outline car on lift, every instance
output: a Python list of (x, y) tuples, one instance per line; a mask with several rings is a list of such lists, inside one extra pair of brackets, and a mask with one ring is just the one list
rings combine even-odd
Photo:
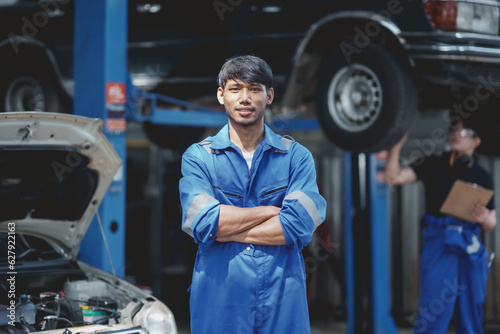
[[(375, 152), (391, 146), (408, 130), (415, 112), (423, 108), (460, 108), (471, 115), (473, 110), (498, 109), (498, 75), (500, 67), (499, 2), (492, 0), (451, 1), (431, 0), (380, 0), (332, 1), (275, 0), (153, 1), (129, 0), (128, 66), (134, 85), (149, 92), (155, 92), (213, 107), (217, 72), (224, 60), (236, 54), (257, 54), (269, 62), (275, 74), (276, 101), (270, 116), (291, 117), (312, 115), (317, 117), (327, 137), (340, 148), (355, 152)], [(1, 59), (0, 104), (4, 110), (35, 110), (58, 111), (71, 109), (72, 85), (72, 0), (11, 0), (0, 8), (0, 29), (3, 33), (0, 49)], [(491, 131), (495, 135), (499, 128), (492, 125)]]
[(60, 113), (32, 112), (3, 113), (0, 122), (0, 334), (37, 333), (78, 333), (177, 334), (176, 322), (172, 313), (166, 305), (149, 294), (124, 280), (77, 260), (79, 246), (106, 192), (121, 164), (120, 159), (102, 132), (104, 122), (100, 120)]

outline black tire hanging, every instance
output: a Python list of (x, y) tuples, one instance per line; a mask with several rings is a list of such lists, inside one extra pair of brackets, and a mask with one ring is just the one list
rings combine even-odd
[(14, 112), (20, 111), (64, 112), (61, 96), (58, 86), (53, 74), (45, 62), (41, 62), (36, 64), (31, 60), (25, 59), (26, 57), (19, 57), (26, 60), (19, 60), (8, 62), (2, 66), (2, 70), (3, 74), (0, 80), (0, 111)]
[(360, 153), (368, 153), (380, 151), (388, 148), (397, 142), (408, 129), (412, 119), (417, 109), (418, 97), (416, 86), (408, 69), (398, 58), (395, 54), (383, 45), (372, 42), (357, 53), (352, 54), (349, 62), (340, 49), (336, 50), (326, 61), (320, 70), (316, 95), (316, 111), (319, 122), (326, 136), (335, 144), (345, 150)]

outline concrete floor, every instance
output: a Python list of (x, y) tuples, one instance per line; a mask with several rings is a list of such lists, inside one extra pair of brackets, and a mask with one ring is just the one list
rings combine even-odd
[[(328, 321), (330, 322), (323, 321), (318, 322), (312, 322), (311, 327), (311, 334), (347, 334), (347, 324), (343, 322), (338, 322)], [(188, 324), (178, 324), (178, 334), (191, 334)], [(413, 334), (413, 328), (408, 327), (406, 328), (398, 328), (398, 334)], [(500, 329), (498, 330), (493, 329), (491, 330), (486, 330), (485, 334), (496, 334), (500, 333)], [(455, 334), (455, 331), (449, 330), (446, 334)]]
[[(313, 325), (311, 328), (311, 334), (334, 334), (347, 333), (347, 327), (345, 323), (333, 323), (329, 325)], [(179, 324), (181, 325), (178, 325), (178, 334), (191, 334), (190, 330), (188, 325)], [(408, 334), (411, 332), (405, 333), (407, 332), (403, 332), (406, 334)], [(399, 334), (403, 334), (404, 333), (402, 332)]]
[[(347, 333), (347, 324), (342, 322), (335, 322), (324, 322), (312, 323), (311, 330), (311, 334), (336, 334)], [(189, 325), (185, 324), (178, 324), (178, 330), (179, 330), (178, 334), (191, 334), (189, 329)], [(413, 334), (412, 328), (401, 328), (398, 330), (398, 334)], [(453, 333), (452, 331), (448, 333)]]
[[(316, 322), (312, 322), (311, 327), (311, 334), (347, 334), (347, 324), (343, 322), (325, 321), (320, 321)], [(491, 324), (486, 326), (485, 330), (485, 334), (500, 334), (500, 324)], [(191, 334), (189, 329), (189, 325), (181, 323), (182, 324), (178, 324), (178, 334)], [(413, 334), (413, 328), (406, 327), (404, 328), (398, 328), (398, 334)], [(448, 330), (446, 334), (454, 334), (457, 333), (453, 330)]]

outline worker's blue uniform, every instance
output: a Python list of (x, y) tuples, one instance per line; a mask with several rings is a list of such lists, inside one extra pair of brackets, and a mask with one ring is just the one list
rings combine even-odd
[[(310, 240), (315, 229), (325, 219), (326, 203), (318, 191), (314, 162), (311, 154), (305, 147), (286, 137), (279, 136), (265, 125), (265, 137), (255, 150), (250, 171), (240, 149), (229, 140), (229, 129), (227, 124), (218, 134), (190, 147), (183, 155), (181, 180), (179, 186), (183, 211), (183, 230), (193, 237), (199, 246), (190, 289), (191, 329), (193, 334), (206, 333), (228, 334), (249, 333), (310, 333), (305, 280), (305, 269), (301, 250)], [(242, 207), (269, 206), (281, 207), (279, 218), (286, 242), (284, 246), (265, 246), (232, 242), (217, 242), (217, 235), (220, 204)]]
[[(426, 194), (426, 208), (427, 212), (422, 219), (423, 237), (424, 241), (420, 261), (420, 290), (419, 313), (414, 325), (414, 332), (419, 334), (423, 333), (442, 334), (446, 333), (452, 318), (455, 312), (455, 329), (458, 334), (478, 334), (483, 333), (482, 327), (484, 314), (483, 310), (486, 290), (486, 281), (489, 269), (488, 260), (489, 255), (480, 238), (481, 225), (439, 213), (441, 206), (455, 181), (460, 180), (477, 184), (492, 189), (493, 185), (491, 177), (487, 172), (471, 161), (465, 164), (450, 165), (450, 154), (446, 154), (440, 157), (430, 157), (416, 165), (412, 166), (418, 177), (424, 181)], [(494, 208), (492, 200), (487, 206), (490, 210)]]
[(437, 217), (431, 214), (426, 214), (421, 222), (425, 227), (423, 231), (424, 245), (420, 261), (420, 290), (419, 315), (415, 323), (415, 333), (430, 333), (435, 334), (446, 333), (456, 307), (457, 315), (455, 319), (455, 326), (457, 334), (476, 334), (483, 333), (482, 326), (484, 313), (483, 309), (486, 289), (486, 281), (489, 269), (488, 264), (488, 252), (480, 240), (481, 225), (471, 223), (449, 216)]

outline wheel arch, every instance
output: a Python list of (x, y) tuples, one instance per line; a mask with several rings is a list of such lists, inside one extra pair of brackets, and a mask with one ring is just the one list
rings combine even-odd
[[(383, 44), (396, 54), (399, 59), (411, 69), (412, 66), (404, 48), (404, 40), (401, 36), (401, 31), (395, 23), (388, 20), (383, 16), (374, 12), (361, 11), (343, 11), (334, 13), (319, 20), (310, 27), (305, 36), (297, 48), (295, 53), (288, 83), (286, 88), (282, 105), (289, 107), (299, 103), (299, 97), (303, 98), (304, 86), (307, 87), (315, 86), (317, 79), (319, 69), (333, 51), (344, 41), (356, 35), (357, 31), (361, 31), (366, 34), (365, 29), (369, 22), (377, 22), (381, 32), (369, 37), (371, 41)], [(307, 76), (308, 80), (307, 84), (300, 84), (297, 82), (304, 82), (303, 77)], [(326, 39), (330, 43), (324, 43)]]
[[(36, 66), (40, 68), (40, 65), (47, 66), (43, 69), (49, 73), (57, 83), (58, 88), (68, 97), (72, 97), (73, 93), (69, 87), (63, 84), (62, 76), (56, 59), (53, 53), (45, 44), (39, 40), (21, 37), (15, 37), (0, 41), (0, 57), (4, 63), (15, 62), (27, 62), (36, 60)], [(12, 47), (12, 43), (17, 43), (16, 48)]]

